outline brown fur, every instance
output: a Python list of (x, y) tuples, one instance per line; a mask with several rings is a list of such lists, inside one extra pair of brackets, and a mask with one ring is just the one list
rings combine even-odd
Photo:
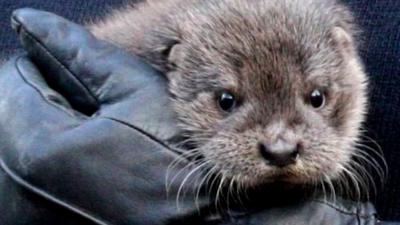
[[(195, 150), (201, 154), (213, 169), (227, 177), (250, 184), (269, 182), (279, 179), (293, 183), (308, 183), (334, 179), (350, 170), (351, 157), (356, 154), (355, 148), (366, 107), (366, 77), (357, 54), (356, 35), (352, 17), (348, 9), (335, 0), (166, 0), (150, 1), (117, 10), (104, 20), (89, 27), (97, 37), (108, 40), (147, 60), (153, 66), (167, 75), (170, 82), (170, 90), (176, 111), (181, 122), (181, 126), (195, 145)], [(257, 151), (257, 142), (262, 141), (272, 142), (278, 138), (301, 143), (303, 150), (295, 164), (282, 168), (267, 165)], [(241, 104), (230, 113), (221, 112), (216, 103), (216, 93), (223, 89), (229, 90), (239, 97)], [(309, 105), (307, 97), (316, 88), (324, 90), (327, 95), (326, 106), (318, 111)]]

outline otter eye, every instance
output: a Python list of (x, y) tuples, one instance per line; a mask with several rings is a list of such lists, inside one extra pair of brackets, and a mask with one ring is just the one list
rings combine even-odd
[(235, 106), (236, 105), (236, 101), (235, 96), (231, 93), (227, 91), (225, 91), (220, 94), (218, 99), (218, 103), (220, 107), (223, 111), (228, 111), (232, 110)]
[(313, 107), (318, 109), (323, 107), (325, 102), (325, 97), (323, 93), (319, 90), (314, 90), (310, 95), (310, 103)]

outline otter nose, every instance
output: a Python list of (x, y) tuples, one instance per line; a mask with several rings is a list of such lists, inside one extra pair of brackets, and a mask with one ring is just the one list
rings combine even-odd
[(279, 139), (279, 140), (272, 144), (263, 143), (259, 142), (259, 150), (262, 156), (267, 162), (268, 164), (276, 166), (281, 167), (287, 166), (295, 163), (297, 158), (299, 154), (299, 144), (291, 144), (283, 140)]

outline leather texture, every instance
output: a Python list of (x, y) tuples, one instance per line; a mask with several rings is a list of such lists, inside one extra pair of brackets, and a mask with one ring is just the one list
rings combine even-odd
[(155, 224), (242, 224), (255, 225), (268, 224), (369, 225), (378, 224), (374, 207), (369, 203), (351, 202), (341, 199), (333, 199), (287, 191), (280, 189), (280, 196), (266, 189), (254, 191), (248, 195), (248, 199), (238, 207), (217, 207), (213, 195), (202, 189), (193, 173), (195, 166), (170, 145), (179, 135), (175, 117), (169, 105), (165, 79), (137, 58), (107, 43), (97, 40), (82, 27), (50, 13), (29, 9), (14, 11), (12, 22), (27, 53), (13, 58), (0, 69), (0, 225), (26, 224), (35, 225), (57, 224), (61, 225), (78, 224)]

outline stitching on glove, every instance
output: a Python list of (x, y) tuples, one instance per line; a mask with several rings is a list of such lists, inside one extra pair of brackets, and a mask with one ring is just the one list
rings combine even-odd
[(70, 77), (83, 87), (83, 88), (89, 97), (90, 96), (95, 103), (97, 107), (101, 104), (99, 102), (96, 97), (90, 90), (73, 72), (56, 57), (53, 55), (49, 49), (47, 49), (47, 46), (42, 43), (32, 34), (29, 31), (24, 25), (24, 24), (20, 22), (17, 18), (13, 17), (13, 20), (20, 25), (20, 33), (26, 37), (27, 37), (35, 43), (51, 58), (67, 73), (71, 75)]
[(11, 170), (1, 158), (0, 161), (0, 167), (11, 179), (24, 188), (52, 202), (78, 214), (84, 217), (97, 224), (102, 225), (110, 225), (111, 223), (105, 221), (98, 218), (98, 217), (91, 214), (85, 210), (78, 207), (73, 204), (69, 203), (68, 203), (55, 197), (49, 193), (39, 188), (38, 188), (26, 181)]
[(34, 89), (41, 97), (45, 102), (59, 109), (70, 116), (79, 119), (84, 119), (84, 116), (70, 111), (58, 104), (56, 104), (48, 99), (40, 90), (37, 86), (28, 80), (22, 71), (19, 64), (21, 62), (19, 61), (23, 59), (23, 56), (19, 56), (15, 61), (15, 66), (17, 69), (18, 73), (23, 81), (28, 85)]
[(344, 208), (341, 208), (331, 203), (325, 201), (315, 200), (313, 201), (320, 204), (322, 204), (326, 205), (340, 212), (341, 213), (349, 215), (354, 215), (360, 217), (364, 219), (368, 219), (374, 216), (375, 215), (367, 214), (360, 214), (359, 210), (359, 207), (357, 207), (357, 211), (356, 212), (352, 211), (345, 210)]

